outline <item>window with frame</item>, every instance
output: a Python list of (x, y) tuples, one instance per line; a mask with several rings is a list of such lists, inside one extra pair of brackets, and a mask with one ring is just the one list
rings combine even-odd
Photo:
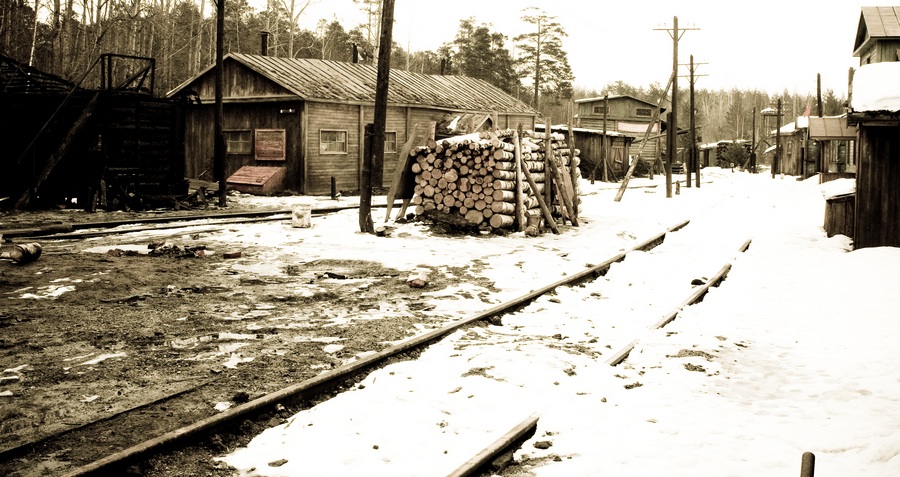
[(601, 106), (595, 105), (592, 110), (594, 115), (601, 115), (608, 114), (608, 107), (606, 106)]
[(643, 117), (651, 117), (652, 115), (652, 109), (650, 108), (636, 108), (636, 116)]
[(384, 141), (384, 152), (389, 153), (395, 153), (398, 151), (397, 146), (397, 132), (385, 132)]
[(286, 158), (286, 137), (284, 129), (255, 129), (255, 159), (266, 161), (284, 161)]
[(324, 130), (320, 130), (320, 154), (346, 154), (348, 151), (348, 134), (346, 130)]
[(235, 155), (240, 154), (252, 154), (253, 150), (252, 146), (253, 142), (252, 130), (227, 130), (222, 132), (224, 133), (226, 146), (226, 154), (231, 154)]

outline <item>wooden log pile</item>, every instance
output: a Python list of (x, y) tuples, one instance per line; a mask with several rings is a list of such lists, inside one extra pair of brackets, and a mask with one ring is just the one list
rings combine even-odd
[(556, 222), (562, 219), (577, 225), (578, 181), (580, 177), (578, 151), (570, 149), (561, 134), (547, 134), (524, 131), (520, 134), (515, 130), (497, 130), (447, 138), (411, 150), (411, 171), (415, 176), (415, 189), (412, 201), (417, 215), (449, 217), (483, 228), (524, 230), (529, 216), (543, 217), (545, 224), (558, 233)]

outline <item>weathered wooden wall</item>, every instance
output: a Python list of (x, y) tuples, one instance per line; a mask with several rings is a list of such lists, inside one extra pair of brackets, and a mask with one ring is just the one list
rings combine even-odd
[(826, 232), (827, 237), (832, 237), (838, 234), (842, 234), (852, 238), (854, 231), (854, 219), (855, 199), (853, 195), (826, 200), (823, 226)]
[(855, 248), (886, 246), (900, 247), (900, 126), (873, 126), (861, 124), (859, 128), (859, 151), (857, 173), (856, 202), (854, 244)]

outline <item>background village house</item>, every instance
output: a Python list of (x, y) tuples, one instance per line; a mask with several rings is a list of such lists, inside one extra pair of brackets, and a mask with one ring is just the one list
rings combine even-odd
[[(224, 129), (227, 147), (226, 177), (231, 176), (229, 186), (242, 167), (250, 167), (250, 180), (265, 180), (265, 189), (257, 192), (270, 193), (288, 190), (311, 195), (329, 193), (332, 188), (332, 177), (338, 190), (355, 191), (360, 189), (365, 126), (373, 121), (377, 66), (345, 62), (311, 59), (298, 59), (231, 53), (224, 57)], [(379, 188), (389, 184), (398, 160), (398, 152), (417, 123), (438, 122), (438, 132), (462, 134), (474, 127), (484, 130), (522, 126), (533, 130), (538, 111), (482, 80), (461, 76), (428, 75), (392, 69), (389, 84), (384, 163), (373, 165), (373, 187)], [(169, 96), (195, 97), (195, 102), (186, 112), (185, 151), (187, 178), (210, 178), (213, 163), (214, 91), (214, 68), (210, 67), (170, 92)]]
[[(632, 138), (627, 154), (633, 157), (640, 157), (651, 164), (657, 161), (657, 152), (660, 147), (660, 136), (666, 129), (666, 123), (661, 119), (666, 107), (657, 108), (656, 104), (627, 95), (611, 95), (607, 97), (597, 97), (575, 100), (575, 127), (618, 133)], [(621, 178), (629, 165), (626, 156), (615, 157), (611, 160), (613, 171)], [(641, 151), (641, 144), (649, 126), (657, 117), (646, 143)]]

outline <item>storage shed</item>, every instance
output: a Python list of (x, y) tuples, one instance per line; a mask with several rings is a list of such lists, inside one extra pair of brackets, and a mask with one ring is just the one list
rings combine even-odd
[(852, 79), (848, 124), (858, 126), (858, 158), (856, 180), (856, 205), (854, 243), (855, 248), (886, 246), (900, 247), (900, 155), (900, 83), (896, 82), (900, 75), (900, 62), (884, 62), (864, 65), (856, 70)]
[[(365, 125), (373, 121), (377, 66), (327, 60), (286, 58), (232, 53), (225, 56), (223, 64), (224, 88), (223, 94), (224, 126), (227, 153), (226, 176), (231, 176), (243, 166), (284, 168), (283, 182), (274, 191), (289, 190), (306, 194), (325, 194), (331, 190), (332, 178), (338, 190), (355, 191), (360, 189)], [(373, 165), (372, 185), (377, 188), (386, 186), (398, 162), (398, 152), (417, 123), (435, 122), (449, 127), (514, 128), (519, 124), (531, 130), (540, 112), (484, 81), (462, 76), (427, 75), (391, 69), (389, 84), (384, 163)], [(190, 178), (211, 179), (213, 169), (215, 80), (212, 66), (170, 92), (169, 96), (193, 97), (195, 101), (186, 113), (185, 148), (186, 175)]]
[[(100, 84), (84, 85), (75, 84), (0, 55), (0, 107), (0, 141), (4, 146), (4, 153), (0, 155), (0, 207), (37, 208), (75, 205), (90, 210), (97, 206), (113, 209), (171, 205), (173, 198), (187, 193), (187, 184), (184, 180), (181, 135), (181, 107), (177, 102), (153, 96), (154, 59), (104, 54), (92, 72)], [(121, 82), (114, 82), (112, 78), (127, 78)]]

